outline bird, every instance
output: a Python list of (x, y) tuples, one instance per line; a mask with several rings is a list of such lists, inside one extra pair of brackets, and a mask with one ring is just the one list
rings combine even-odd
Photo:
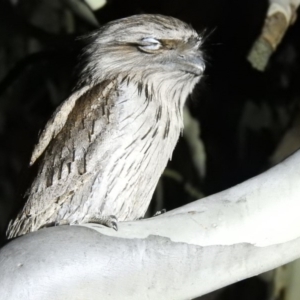
[(37, 168), (37, 174), (25, 194), (23, 207), (14, 218), (10, 220), (6, 233), (9, 239), (32, 232), (51, 224), (80, 224), (95, 221), (117, 230), (117, 222), (142, 218), (145, 214), (159, 179), (175, 147), (183, 128), (183, 108), (186, 100), (202, 77), (205, 69), (204, 55), (202, 51), (203, 37), (187, 23), (173, 17), (150, 14), (140, 14), (109, 22), (93, 32), (82, 37), (86, 44), (78, 59), (78, 79), (71, 94), (56, 110), (41, 133), (32, 154), (28, 168)]

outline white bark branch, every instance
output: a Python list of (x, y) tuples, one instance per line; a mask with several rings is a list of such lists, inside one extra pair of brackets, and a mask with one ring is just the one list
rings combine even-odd
[(296, 18), (296, 11), (300, 4), (300, 0), (269, 0), (269, 6), (266, 17), (265, 22), (260, 35), (254, 43), (252, 48), (249, 53), (248, 57), (248, 61), (252, 64), (253, 67), (260, 71), (264, 71), (266, 67), (270, 57), (277, 48), (285, 34), (289, 26), (295, 22)]
[(2, 299), (28, 299), (32, 300), (73, 299), (191, 299), (232, 283), (271, 269), (300, 257), (300, 220), (299, 216), (300, 196), (300, 151), (277, 166), (262, 174), (230, 189), (184, 206), (157, 217), (140, 221), (120, 223), (118, 233), (98, 225), (74, 226), (63, 226), (41, 230), (16, 239), (0, 250), (0, 294)]

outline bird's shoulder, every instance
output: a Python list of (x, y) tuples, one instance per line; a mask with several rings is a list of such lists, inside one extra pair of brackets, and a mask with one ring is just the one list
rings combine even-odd
[(35, 146), (30, 161), (30, 165), (33, 165), (44, 152), (51, 142), (61, 131), (64, 127), (67, 121), (71, 119), (76, 119), (78, 120), (85, 117), (89, 112), (94, 110), (107, 102), (112, 91), (116, 90), (117, 82), (115, 78), (110, 80), (106, 80), (92, 86), (85, 86), (75, 92), (60, 105), (55, 111), (40, 134), (38, 142)]

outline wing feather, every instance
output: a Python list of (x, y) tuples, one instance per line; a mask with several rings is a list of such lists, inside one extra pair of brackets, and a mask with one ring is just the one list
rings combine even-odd
[[(30, 231), (37, 230), (39, 227), (57, 220), (65, 214), (73, 204), (78, 208), (82, 205), (86, 194), (90, 192), (90, 187), (93, 182), (95, 174), (86, 170), (87, 163), (86, 158), (87, 151), (93, 151), (94, 147), (101, 145), (102, 138), (109, 137), (109, 132), (106, 133), (107, 126), (113, 125), (109, 122), (110, 115), (109, 111), (114, 105), (117, 86), (115, 80), (106, 80), (90, 88), (87, 88), (79, 93), (74, 94), (63, 103), (57, 110), (43, 132), (33, 154), (32, 163), (34, 163), (39, 156), (44, 155), (41, 160), (36, 162), (37, 168), (35, 177), (28, 191), (27, 200), (24, 206), (15, 219), (10, 222), (7, 232), (8, 237), (12, 237), (24, 234)], [(93, 168), (101, 168), (101, 157), (91, 163)], [(104, 143), (102, 147), (107, 148), (108, 146)], [(94, 129), (94, 125), (97, 122)]]
[(78, 98), (90, 88), (89, 86), (85, 86), (79, 90), (74, 93), (59, 106), (55, 111), (50, 119), (47, 123), (44, 129), (40, 135), (38, 142), (34, 148), (30, 161), (30, 166), (32, 166), (39, 157), (40, 157), (47, 147), (52, 139), (54, 139), (64, 126), (66, 122), (69, 115), (73, 109), (75, 105)]

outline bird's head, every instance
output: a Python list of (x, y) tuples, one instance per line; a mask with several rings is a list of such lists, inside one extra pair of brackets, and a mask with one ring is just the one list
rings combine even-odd
[(83, 75), (85, 81), (91, 80), (97, 82), (120, 74), (134, 76), (137, 80), (153, 78), (157, 81), (166, 79), (171, 80), (192, 81), (196, 83), (204, 72), (204, 65), (203, 56), (200, 48), (202, 41), (202, 37), (193, 29), (187, 24), (177, 19), (160, 15), (137, 15), (110, 22), (99, 30), (87, 36), (89, 43), (84, 52), (84, 58)]

